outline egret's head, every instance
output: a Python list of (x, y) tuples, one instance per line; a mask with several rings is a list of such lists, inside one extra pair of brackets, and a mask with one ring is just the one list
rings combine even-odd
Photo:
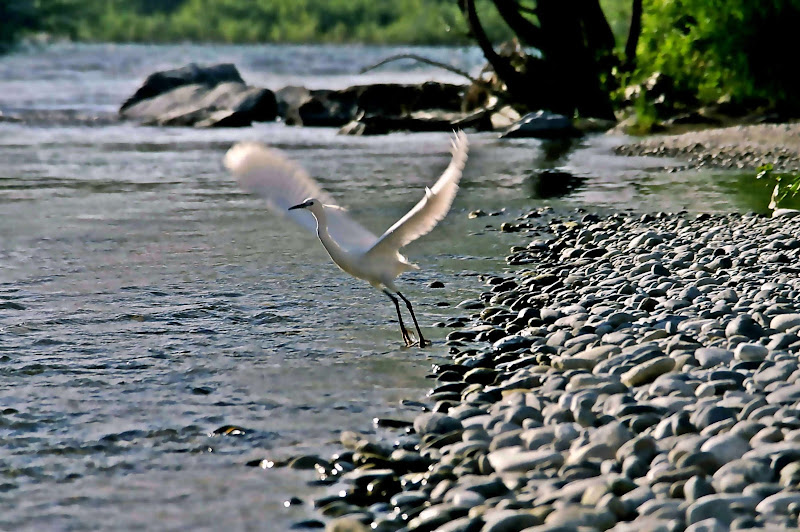
[(321, 208), (322, 206), (321, 202), (314, 198), (308, 198), (301, 203), (293, 206), (287, 210), (304, 209), (308, 209), (314, 212)]

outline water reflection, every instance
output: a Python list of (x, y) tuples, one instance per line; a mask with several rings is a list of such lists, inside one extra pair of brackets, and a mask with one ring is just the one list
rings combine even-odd
[(526, 184), (529, 190), (530, 197), (533, 199), (544, 199), (559, 198), (567, 196), (573, 193), (587, 182), (587, 178), (575, 175), (564, 170), (546, 169), (539, 171), (534, 171), (529, 177)]

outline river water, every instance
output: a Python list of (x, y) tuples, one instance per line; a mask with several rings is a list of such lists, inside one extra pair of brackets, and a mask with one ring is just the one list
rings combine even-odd
[[(498, 232), (499, 225), (530, 208), (545, 205), (726, 212), (764, 208), (765, 195), (755, 195), (737, 175), (663, 171), (664, 161), (612, 157), (609, 148), (624, 139), (597, 136), (564, 150), (532, 140), (500, 141), (492, 134), (472, 134), (472, 153), (451, 214), (433, 233), (406, 248), (406, 254), (423, 268), (399, 279), (434, 347), (424, 350), (402, 348), (392, 305), (382, 294), (338, 271), (314, 238), (266, 212), (259, 200), (240, 193), (221, 165), (222, 156), (235, 140), (262, 140), (285, 149), (370, 229), (385, 229), (419, 199), (423, 186), (432, 184), (449, 161), (447, 134), (397, 134), (364, 138), (338, 136), (335, 130), (291, 128), (278, 123), (228, 130), (159, 129), (106, 120), (151, 71), (194, 63), (234, 62), (247, 82), (276, 89), (288, 84), (335, 88), (373, 82), (461, 81), (449, 73), (401, 62), (362, 76), (357, 70), (395, 53), (412, 51), (476, 72), (482, 63), (476, 49), (300, 46), (231, 46), (55, 45), (0, 57), (0, 111), (22, 122), (0, 122), (0, 530), (282, 530), (315, 514), (307, 502), (326, 491), (309, 485), (310, 473), (283, 468), (267, 470), (243, 465), (254, 459), (332, 453), (341, 429), (373, 433), (372, 417), (412, 418), (415, 411), (399, 405), (400, 399), (424, 399), (429, 365), (447, 356), (442, 341), (449, 330), (431, 325), (467, 313), (455, 305), (481, 292), (477, 274), (503, 272), (503, 256), (520, 238)], [(570, 189), (547, 193), (535, 178), (544, 168), (567, 171), (576, 177)], [(244, 435), (213, 435), (226, 424), (242, 427)], [(473, 209), (502, 213), (495, 217), (467, 218)], [(285, 508), (282, 501), (297, 495), (307, 504)], [(443, 281), (445, 289), (427, 288), (432, 281)]]

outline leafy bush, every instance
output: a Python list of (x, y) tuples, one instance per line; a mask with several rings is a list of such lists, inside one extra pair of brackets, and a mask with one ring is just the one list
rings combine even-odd
[[(139, 42), (175, 42), (184, 41), (246, 43), (267, 42), (362, 42), (369, 43), (466, 44), (471, 42), (464, 21), (454, 0), (107, 0), (100, 1), (72, 0), (0, 0), (0, 52), (8, 49), (24, 35), (39, 31), (84, 41)], [(485, 9), (491, 2), (482, 0), (489, 33), (498, 40), (508, 38), (510, 34), (495, 11)]]
[(774, 168), (772, 164), (768, 164), (761, 166), (758, 170), (757, 179), (764, 179), (775, 182), (768, 208), (773, 210), (779, 208), (783, 204), (796, 197), (800, 191), (800, 174), (783, 174), (774, 172)]
[[(161, 4), (154, 0), (109, 0), (96, 4), (97, 8), (82, 13), (76, 33), (81, 40), (94, 41), (170, 42), (187, 41), (242, 43), (271, 42), (335, 42), (446, 44), (466, 44), (471, 42), (457, 4), (454, 0), (214, 0), (170, 0)], [(489, 35), (498, 40), (507, 39), (511, 35), (494, 9), (486, 9), (491, 3), (487, 0), (481, 1)], [(82, 22), (91, 18), (91, 24)]]
[(768, 0), (756, 2), (749, 0), (644, 0), (643, 29), (638, 51), (641, 79), (658, 70), (676, 79), (679, 89), (692, 91), (701, 101), (710, 102), (724, 97), (736, 102), (762, 101), (766, 103), (795, 105), (799, 102), (795, 83), (796, 59), (792, 52), (797, 46), (794, 32), (800, 24), (800, 0)]

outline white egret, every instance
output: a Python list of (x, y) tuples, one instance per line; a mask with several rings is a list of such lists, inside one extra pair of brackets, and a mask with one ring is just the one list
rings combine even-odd
[(408, 347), (415, 344), (404, 324), (397, 296), (403, 300), (413, 320), (420, 347), (425, 347), (427, 343), (422, 334), (411, 303), (398, 289), (394, 282), (395, 278), (406, 271), (420, 268), (398, 252), (402, 247), (431, 231), (440, 220), (444, 218), (454, 199), (467, 157), (468, 143), (466, 135), (459, 131), (452, 142), (452, 161), (432, 188), (425, 188), (424, 197), (404, 216), (378, 238), (351, 218), (342, 207), (336, 206), (332, 200), (298, 163), (291, 161), (282, 151), (254, 142), (244, 142), (234, 145), (226, 154), (224, 162), (243, 190), (262, 196), (273, 211), (289, 217), (303, 227), (315, 233), (335, 264), (346, 273), (366, 281), (386, 294), (394, 303), (404, 342)]

